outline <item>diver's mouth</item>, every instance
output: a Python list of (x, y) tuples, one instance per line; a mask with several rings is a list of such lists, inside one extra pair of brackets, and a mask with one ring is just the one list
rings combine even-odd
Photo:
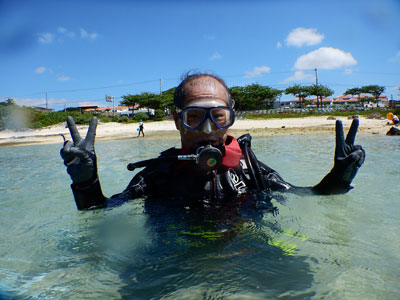
[(197, 142), (198, 147), (209, 145), (211, 145), (215, 147), (219, 145), (221, 143), (216, 142), (218, 141), (212, 140), (204, 140), (206, 141), (202, 141), (198, 143)]

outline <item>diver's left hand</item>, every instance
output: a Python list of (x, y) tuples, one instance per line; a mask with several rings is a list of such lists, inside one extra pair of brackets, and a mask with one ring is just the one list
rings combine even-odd
[(334, 166), (332, 171), (334, 172), (336, 176), (338, 181), (344, 182), (350, 184), (357, 172), (359, 168), (363, 163), (365, 159), (365, 152), (360, 145), (354, 145), (356, 135), (359, 124), (359, 119), (355, 118), (352, 123), (348, 133), (345, 140), (344, 138), (343, 123), (339, 120), (336, 121), (336, 142), (334, 162)]

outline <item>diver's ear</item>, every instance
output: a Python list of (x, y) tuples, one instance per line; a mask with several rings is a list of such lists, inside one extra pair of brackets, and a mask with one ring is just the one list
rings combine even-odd
[(173, 116), (175, 124), (177, 130), (180, 130), (180, 124), (178, 115), (176, 111), (173, 111)]

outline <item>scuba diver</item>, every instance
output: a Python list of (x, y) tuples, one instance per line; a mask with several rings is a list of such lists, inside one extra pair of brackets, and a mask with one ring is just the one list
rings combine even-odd
[(275, 191), (323, 195), (347, 193), (352, 187), (350, 185), (364, 161), (365, 153), (362, 147), (354, 144), (359, 120), (354, 119), (345, 139), (341, 121), (336, 121), (336, 144), (333, 168), (319, 183), (311, 187), (298, 187), (287, 182), (275, 171), (257, 159), (251, 148), (251, 136), (246, 134), (236, 139), (228, 134), (228, 128), (235, 122), (234, 103), (230, 96), (228, 88), (222, 79), (214, 75), (203, 73), (187, 74), (175, 91), (173, 117), (181, 138), (181, 149), (171, 148), (163, 152), (156, 158), (129, 164), (127, 169), (145, 168), (134, 176), (125, 190), (109, 198), (103, 195), (97, 172), (97, 160), (94, 147), (97, 122), (95, 116), (91, 121), (86, 137), (82, 140), (72, 117), (67, 117), (67, 123), (73, 141), (66, 141), (60, 152), (72, 181), (71, 186), (78, 210), (99, 208), (119, 205), (129, 200), (146, 197), (146, 202), (156, 198), (169, 205), (191, 207), (210, 205), (218, 206), (222, 209), (229, 204), (232, 198), (240, 198), (247, 193), (258, 192), (271, 192)]

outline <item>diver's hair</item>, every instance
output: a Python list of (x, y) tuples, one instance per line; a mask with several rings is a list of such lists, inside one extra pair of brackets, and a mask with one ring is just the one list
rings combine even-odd
[(181, 82), (175, 90), (174, 95), (174, 106), (181, 109), (183, 108), (184, 102), (187, 95), (187, 83), (195, 79), (202, 77), (210, 77), (215, 79), (223, 85), (226, 91), (227, 97), (227, 99), (229, 106), (233, 107), (233, 102), (231, 98), (229, 90), (226, 84), (223, 79), (211, 73), (205, 72), (201, 72), (190, 70), (192, 71), (185, 72), (181, 77)]

